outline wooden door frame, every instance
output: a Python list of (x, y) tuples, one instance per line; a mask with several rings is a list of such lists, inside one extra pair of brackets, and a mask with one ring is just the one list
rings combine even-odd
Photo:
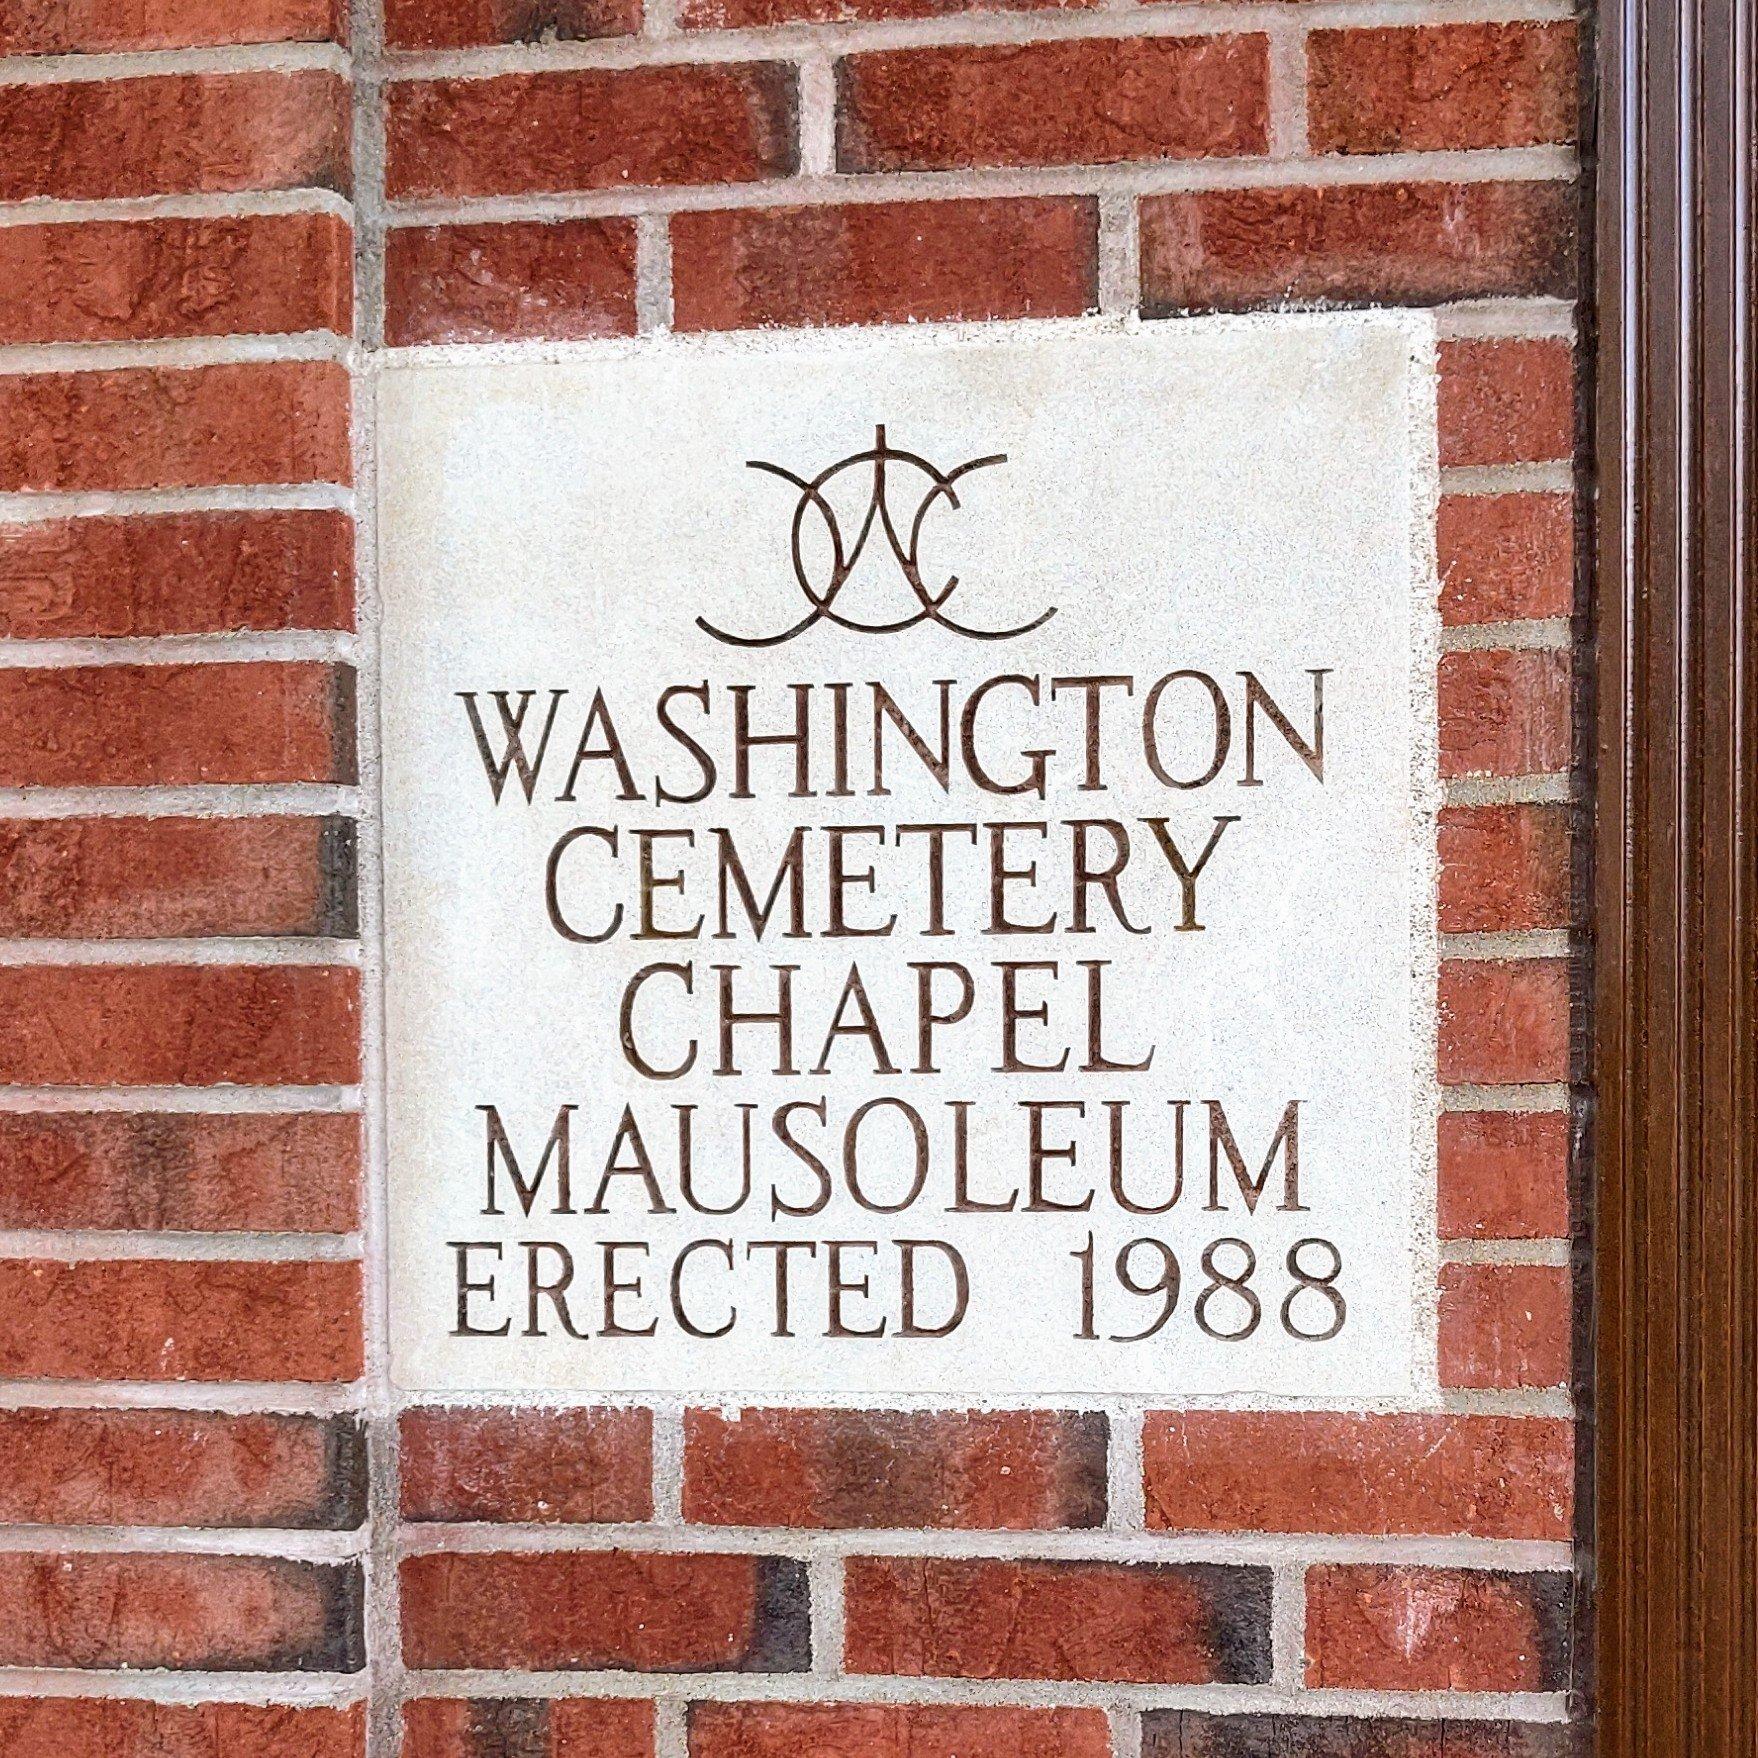
[(1603, 0), (1596, 23), (1595, 443), (1593, 999), (1588, 1098), (1593, 1168), (1593, 1495), (1586, 1598), (1596, 1625), (1595, 1707), (1600, 1758), (1753, 1758), (1758, 1751), (1758, 992), (1758, 502), (1754, 474), (1754, 120), (1758, 0)]

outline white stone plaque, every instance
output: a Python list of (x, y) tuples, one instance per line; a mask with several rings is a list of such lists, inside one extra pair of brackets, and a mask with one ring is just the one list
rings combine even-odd
[(396, 364), (381, 379), (382, 704), (394, 1372), (407, 1391), (1013, 1400), (1066, 1396), (1416, 1402), (1433, 1397), (1434, 362), (1430, 322), (1400, 313), (637, 344), (540, 361)]

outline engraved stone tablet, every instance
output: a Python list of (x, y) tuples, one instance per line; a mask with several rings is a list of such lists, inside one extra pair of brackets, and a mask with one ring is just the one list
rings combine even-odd
[(552, 363), (392, 365), (380, 383), (388, 1050), (395, 1378), (407, 1391), (683, 1391), (697, 1396), (1433, 1400), (1434, 368), (1430, 322), (1402, 313), (603, 346)]

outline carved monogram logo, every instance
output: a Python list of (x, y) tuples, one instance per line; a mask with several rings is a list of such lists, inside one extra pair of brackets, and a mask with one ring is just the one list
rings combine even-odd
[[(824, 620), (858, 634), (889, 634), (930, 622), (976, 641), (1011, 639), (1040, 627), (1057, 613), (1054, 606), (1018, 628), (980, 629), (957, 620), (945, 608), (960, 582), (955, 573), (934, 589), (923, 580), (920, 552), (923, 528), (930, 512), (942, 501), (955, 510), (961, 505), (956, 484), (977, 470), (1007, 462), (1005, 453), (977, 458), (944, 472), (920, 455), (890, 447), (884, 425), (878, 425), (873, 446), (849, 455), (808, 480), (775, 463), (749, 459), (746, 466), (781, 478), (799, 491), (791, 523), (791, 559), (795, 578), (810, 607), (794, 624), (770, 635), (750, 636), (726, 632), (698, 616), (698, 627), (724, 643), (749, 648), (776, 646), (797, 636)], [(876, 531), (881, 534), (919, 608), (889, 621), (862, 620), (838, 609), (836, 603)], [(854, 543), (847, 544), (825, 487), (845, 472), (870, 470), (871, 493)], [(805, 542), (808, 519), (816, 516), (828, 541), (828, 575), (821, 582), (813, 579)], [(907, 481), (919, 495), (904, 534), (888, 499)]]

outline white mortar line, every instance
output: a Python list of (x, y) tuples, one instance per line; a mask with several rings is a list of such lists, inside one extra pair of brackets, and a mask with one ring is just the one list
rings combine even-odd
[(1125, 194), (1102, 194), (1098, 199), (1098, 307), (1105, 315), (1134, 315), (1141, 305), (1140, 244), (1139, 219), (1135, 198)]
[(1265, 21), (1269, 39), (1268, 62), (1269, 155), (1276, 159), (1298, 160), (1308, 157), (1307, 110), (1307, 19), (1295, 8), (1267, 10)]
[(1567, 1268), (1573, 1261), (1573, 1243), (1567, 1238), (1549, 1239), (1466, 1239), (1441, 1241), (1442, 1262), (1470, 1264), (1499, 1264)]
[(812, 1671), (824, 1679), (835, 1679), (841, 1674), (845, 1652), (846, 1620), (843, 1559), (841, 1555), (826, 1548), (812, 1547), (806, 1553), (812, 1649)]
[(1147, 195), (1224, 189), (1375, 185), (1390, 182), (1571, 181), (1579, 168), (1571, 151), (1544, 147), (1477, 151), (1324, 157), (1296, 161), (1255, 158), (1169, 160), (1090, 167), (1081, 165), (793, 176), (757, 182), (544, 192), (513, 196), (411, 199), (401, 202), (384, 217), (390, 226), (609, 216), (651, 213), (965, 197), (1035, 197), (1105, 193)]
[(1575, 306), (1570, 300), (1546, 297), (1523, 298), (1490, 298), (1454, 301), (1432, 308), (1439, 340), (1512, 338), (1537, 339), (1550, 337), (1573, 340), (1577, 332)]
[(357, 654), (354, 634), (338, 630), (306, 629), (134, 637), (96, 637), (0, 640), (0, 669), (51, 666), (137, 665), (314, 661), (351, 663)]
[(1110, 1731), (1111, 1758), (1142, 1758), (1143, 1746), (1143, 1728), (1142, 1711), (1136, 1708), (1111, 1706), (1107, 1711)]
[(321, 70), (347, 77), (351, 64), (348, 50), (328, 42), (287, 42), (261, 45), (232, 45), (56, 55), (0, 57), (0, 85), (84, 83), (144, 77)]
[(673, 321), (672, 258), (669, 224), (664, 215), (642, 214), (635, 217), (636, 256), (635, 293), (637, 328), (643, 334), (669, 332)]
[[(1564, 1722), (1569, 1717), (1565, 1692), (1493, 1693), (1338, 1690), (1287, 1692), (1271, 1686), (1219, 1685), (1184, 1686), (1087, 1681), (983, 1680), (876, 1674), (844, 1676), (836, 1681), (836, 1701), (854, 1703), (1160, 1710), (1184, 1710), (1215, 1714), (1301, 1714), (1343, 1717)], [(649, 1698), (655, 1689), (655, 1674), (632, 1671), (527, 1672), (472, 1670), (437, 1670), (412, 1674), (415, 1691), (422, 1695), (469, 1697), (576, 1697)], [(824, 1680), (811, 1673), (679, 1673), (662, 1674), (665, 1689), (695, 1701), (763, 1701), (824, 1703)]]
[(182, 513), (293, 510), (335, 510), (353, 512), (354, 493), (343, 485), (315, 484), (234, 486), (218, 485), (187, 489), (52, 492), (46, 491), (0, 493), (0, 521), (33, 523), (71, 517), (116, 517)]
[(1562, 617), (1476, 625), (1456, 625), (1443, 630), (1440, 646), (1443, 652), (1498, 650), (1573, 650), (1573, 634), (1570, 622)]
[[(1283, 24), (1279, 11), (1251, 0), (1220, 2), (1201, 6), (1125, 7), (1059, 11), (963, 10), (932, 17), (786, 24), (770, 27), (672, 33), (427, 51), (400, 51), (363, 64), (390, 83), (435, 79), (486, 79), (504, 75), (622, 68), (684, 61), (707, 65), (930, 47), (1009, 46), (1073, 40), (1262, 34)], [(1301, 22), (1320, 28), (1384, 23), (1493, 22), (1527, 18), (1565, 20), (1573, 14), (1566, 0), (1507, 0), (1485, 6), (1466, 0), (1391, 0), (1390, 5), (1321, 3), (1300, 5)]]
[(169, 370), (256, 363), (343, 362), (350, 356), (348, 339), (332, 331), (319, 330), (278, 334), (237, 334), (130, 341), (16, 343), (0, 345), (0, 376), (130, 369)]
[(106, 1113), (169, 1112), (188, 1115), (351, 1114), (359, 1110), (358, 1088), (329, 1086), (274, 1086), (88, 1088), (0, 1086), (0, 1112)]
[(809, 177), (832, 175), (836, 169), (836, 85), (833, 59), (830, 54), (814, 54), (803, 56), (798, 66), (799, 144), (799, 171)]
[(1031, 1533), (932, 1529), (802, 1529), (641, 1523), (594, 1526), (404, 1523), (400, 1554), (536, 1555), (604, 1553), (762, 1555), (816, 1562), (871, 1557), (1054, 1562), (1121, 1562), (1299, 1568), (1311, 1563), (1404, 1564), (1458, 1569), (1551, 1572), (1569, 1568), (1573, 1548), (1562, 1541), (1384, 1535), (1271, 1534), (1233, 1531), (1108, 1533), (1100, 1530)]
[(196, 1232), (69, 1229), (65, 1230), (0, 1230), (0, 1258), (62, 1262), (121, 1261), (236, 1262), (329, 1262), (358, 1260), (363, 1248), (359, 1234)]
[(299, 1707), (345, 1707), (361, 1700), (365, 1683), (361, 1675), (277, 1672), (227, 1673), (118, 1670), (113, 1672), (72, 1669), (35, 1670), (14, 1668), (0, 1670), (0, 1696), (87, 1697), (110, 1700), (149, 1701), (174, 1704), (220, 1701), (256, 1705)]
[(210, 816), (353, 815), (359, 806), (358, 790), (327, 783), (162, 785), (133, 788), (109, 787), (72, 788), (0, 787), (0, 817), (49, 818), (100, 816)]
[(1571, 1090), (1563, 1083), (1534, 1083), (1536, 1084), (1497, 1087), (1461, 1085), (1443, 1089), (1443, 1111), (1493, 1111), (1523, 1113), (1568, 1110)]
[(356, 1414), (359, 1407), (358, 1388), (349, 1383), (313, 1384), (299, 1382), (219, 1383), (107, 1381), (0, 1381), (0, 1409), (157, 1410), (222, 1414), (282, 1413), (330, 1416)]
[(0, 1526), (0, 1554), (60, 1553), (72, 1555), (149, 1555), (270, 1557), (322, 1562), (354, 1561), (361, 1555), (365, 1539), (364, 1529), (349, 1531), (279, 1528), (114, 1527), (18, 1525)]
[(1570, 493), (1575, 488), (1575, 466), (1567, 460), (1562, 461), (1484, 466), (1443, 466), (1440, 471), (1440, 486), (1443, 494), (1493, 495), (1514, 492)]
[(116, 966), (217, 966), (350, 968), (362, 962), (359, 943), (352, 940), (275, 938), (240, 938), (186, 939), (0, 939), (0, 968), (36, 966), (107, 967)]
[(1572, 1397), (1567, 1389), (1559, 1387), (1522, 1389), (1450, 1389), (1443, 1392), (1444, 1408), (1453, 1413), (1516, 1416), (1543, 1416), (1573, 1419), (1577, 1416)]
[(83, 199), (36, 197), (0, 202), (0, 227), (10, 226), (216, 218), (237, 219), (320, 212), (348, 219), (354, 211), (352, 200), (334, 191), (311, 186), (286, 191), (236, 191)]
[(1440, 956), (1445, 959), (1469, 961), (1530, 959), (1535, 958), (1553, 959), (1570, 956), (1574, 949), (1573, 937), (1569, 929), (1534, 929), (1504, 932), (1462, 933), (1442, 933), (1439, 937)]
[(1303, 1688), (1305, 1656), (1305, 1560), (1278, 1562), (1273, 1569), (1270, 1626), (1273, 1683), (1290, 1691)]
[(1135, 1403), (1123, 1403), (1106, 1408), (1109, 1444), (1107, 1451), (1107, 1531), (1118, 1534), (1137, 1534), (1145, 1528), (1145, 1481), (1143, 1463), (1143, 1406)]
[(654, 1704), (654, 1758), (688, 1758), (687, 1701), (683, 1695), (667, 1690), (656, 1692)]
[(1567, 773), (1518, 777), (1479, 776), (1454, 777), (1444, 783), (1445, 801), (1450, 805), (1538, 803), (1569, 803), (1574, 797), (1579, 778)]
[(655, 1402), (651, 1412), (652, 1432), (651, 1473), (653, 1516), (655, 1522), (681, 1524), (683, 1520), (682, 1502), (685, 1452), (684, 1437), (684, 1406), (680, 1401)]

